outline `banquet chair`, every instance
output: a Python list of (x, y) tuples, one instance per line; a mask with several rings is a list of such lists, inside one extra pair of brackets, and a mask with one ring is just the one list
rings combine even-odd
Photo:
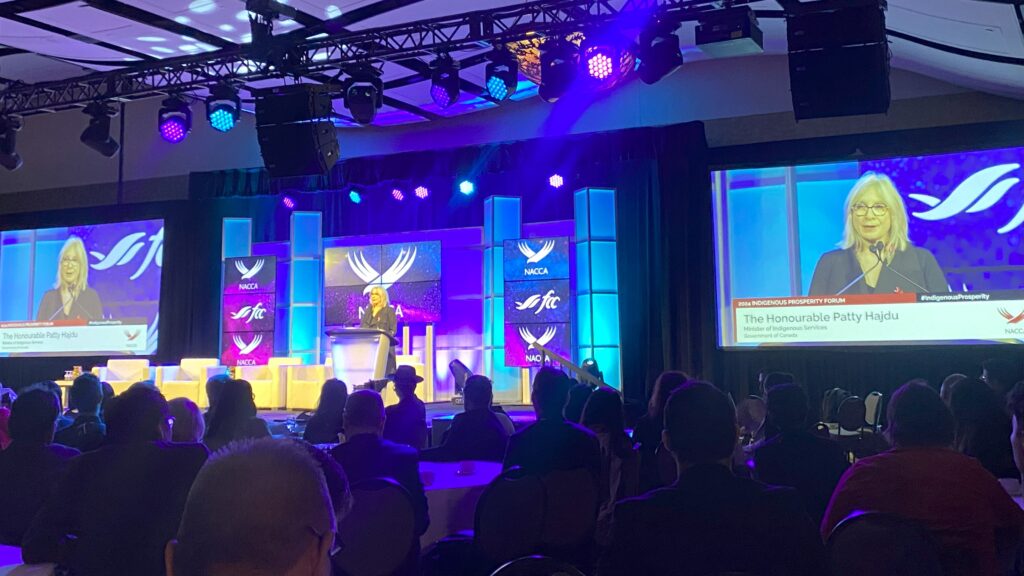
[(490, 576), (583, 576), (582, 572), (572, 565), (565, 562), (544, 556), (533, 555), (516, 559), (503, 565), (493, 572)]
[(110, 384), (116, 394), (120, 394), (127, 390), (133, 383), (151, 379), (151, 372), (149, 360), (145, 359), (109, 359), (105, 367), (94, 367), (92, 371), (101, 381)]
[(179, 366), (157, 366), (156, 371), (156, 386), (168, 400), (176, 398), (186, 398), (192, 401), (201, 408), (208, 408), (208, 399), (205, 392), (205, 385), (208, 379), (216, 375), (226, 373), (227, 368), (221, 365), (219, 360), (215, 358), (190, 358), (182, 359)]
[(328, 358), (324, 364), (310, 365), (294, 365), (286, 367), (287, 381), (286, 402), (285, 407), (289, 410), (315, 410), (317, 405), (322, 387), (325, 381), (334, 377), (332, 358)]
[(880, 424), (882, 410), (883, 396), (880, 392), (874, 391), (865, 396), (865, 421), (868, 429), (873, 432), (877, 432), (880, 428)]
[(866, 409), (864, 400), (857, 396), (850, 396), (841, 402), (838, 411), (839, 436), (861, 433), (866, 421)]
[(541, 532), (541, 551), (546, 554), (571, 561), (584, 563), (590, 561), (596, 529), (600, 495), (600, 491), (597, 479), (587, 469), (578, 468), (570, 470), (558, 470), (547, 473), (542, 478), (545, 490), (544, 527)]
[(939, 549), (926, 530), (916, 524), (892, 515), (875, 512), (857, 512), (842, 520), (833, 530), (829, 536), (826, 544), (829, 572), (833, 576), (925, 576), (941, 576), (943, 569), (939, 554)]
[(505, 471), (491, 482), (483, 492), (476, 506), (474, 528), (474, 545), (486, 561), (492, 566), (534, 553), (540, 548), (542, 531), (544, 526), (545, 492), (544, 485), (540, 477), (530, 474), (517, 466)]
[(235, 374), (235, 378), (247, 380), (252, 386), (255, 402), (258, 409), (274, 409), (283, 408), (286, 404), (287, 378), (285, 367), (302, 364), (302, 358), (280, 357), (271, 357), (266, 366), (237, 366)]
[(397, 573), (418, 559), (418, 538), (415, 532), (415, 513), (412, 498), (402, 486), (390, 479), (376, 478), (358, 482), (352, 485), (353, 509), (339, 524), (338, 537), (344, 548), (333, 558), (334, 567), (348, 576), (385, 576)]

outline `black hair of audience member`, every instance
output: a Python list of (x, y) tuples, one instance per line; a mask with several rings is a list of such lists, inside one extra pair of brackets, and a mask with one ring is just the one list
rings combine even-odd
[(171, 441), (175, 443), (201, 443), (205, 433), (205, 422), (199, 409), (195, 402), (187, 398), (180, 397), (167, 401), (170, 414), (174, 419), (174, 425), (172, 431)]
[(967, 379), (966, 375), (959, 373), (953, 373), (948, 376), (942, 381), (939, 392), (940, 397), (947, 406), (949, 405), (953, 389), (958, 383)]
[(780, 385), (795, 383), (795, 378), (791, 373), (783, 372), (772, 372), (765, 375), (762, 385), (762, 393), (766, 395), (773, 388)]
[(205, 385), (205, 390), (207, 395), (210, 411), (215, 406), (220, 396), (226, 382), (227, 382), (232, 378), (227, 374), (218, 374), (209, 378)]
[[(337, 524), (322, 468), (303, 446), (293, 441), (264, 439), (234, 443), (212, 456), (200, 471), (189, 493), (175, 541), (168, 544), (165, 555), (168, 576), (203, 576), (221, 574), (288, 574), (299, 564), (310, 567), (310, 574), (330, 574), (329, 557)], [(237, 489), (239, 479), (248, 479), (245, 491)]]
[(953, 416), (934, 389), (925, 384), (910, 382), (895, 390), (890, 399), (887, 412), (888, 429), (887, 433), (894, 447), (950, 447), (954, 441), (955, 427)]
[(113, 399), (105, 416), (107, 441), (112, 444), (120, 444), (161, 441), (169, 441), (171, 436), (170, 414), (167, 401), (159, 391), (144, 387), (138, 387), (126, 391)]
[(616, 454), (621, 457), (626, 455), (632, 451), (632, 442), (630, 442), (625, 430), (624, 409), (622, 398), (618, 392), (612, 388), (600, 387), (590, 395), (582, 413), (581, 424), (599, 436), (606, 433), (612, 441), (609, 445)]
[(239, 379), (228, 379), (223, 385), (217, 399), (210, 412), (210, 418), (206, 433), (206, 439), (220, 437), (233, 438), (242, 430), (251, 419), (258, 416), (251, 385), (248, 381)]
[(992, 358), (984, 361), (982, 365), (983, 370), (982, 379), (987, 385), (1001, 395), (1005, 396), (1019, 379), (1017, 372), (1012, 363), (1001, 359)]
[(1015, 384), (1007, 398), (1007, 408), (1011, 415), (1017, 417), (1024, 425), (1024, 381), (1020, 381)]
[(977, 379), (966, 379), (953, 387), (949, 406), (955, 424), (954, 447), (962, 453), (977, 459), (985, 468), (998, 478), (1018, 476), (1009, 439), (1012, 431), (1012, 424), (1006, 410), (1006, 396), (993, 391), (985, 382)]
[(316, 444), (339, 443), (339, 434), (344, 431), (344, 410), (349, 395), (347, 385), (340, 380), (332, 378), (325, 381), (322, 386), (316, 410), (307, 423), (303, 436), (305, 441)]
[(553, 367), (545, 366), (539, 370), (534, 379), (533, 390), (531, 398), (538, 419), (564, 419), (564, 410), (568, 400), (569, 380), (565, 373)]
[(53, 439), (56, 421), (59, 414), (59, 406), (57, 397), (48, 390), (41, 387), (24, 391), (13, 403), (8, 423), (8, 430), (12, 440), (23, 443), (50, 444)]
[(806, 430), (809, 410), (809, 402), (806, 392), (799, 386), (795, 384), (781, 384), (768, 390), (766, 401), (768, 417), (774, 428), (781, 432), (793, 432)]
[(63, 403), (62, 399), (63, 397), (61, 388), (57, 383), (51, 380), (44, 380), (32, 384), (29, 388), (42, 388), (47, 390), (55, 395), (58, 401), (58, 405), (62, 414), (63, 412)]
[(103, 397), (101, 405), (101, 413), (105, 414), (109, 407), (109, 403), (116, 395), (112, 385), (104, 381), (100, 381)]
[(735, 412), (727, 396), (711, 384), (700, 381), (689, 381), (678, 388), (670, 397), (665, 410), (665, 421), (664, 440), (667, 448), (675, 457), (678, 464), (696, 464), (729, 461), (733, 454), (737, 440), (737, 432)]
[(337, 460), (332, 457), (329, 452), (320, 449), (306, 442), (301, 442), (308, 452), (320, 466), (324, 474), (327, 488), (330, 495), (337, 522), (340, 523), (352, 510), (354, 503), (349, 480), (346, 473)]
[(588, 384), (577, 383), (571, 386), (568, 393), (568, 399), (564, 411), (565, 419), (570, 422), (579, 424), (585, 407), (594, 389)]
[(102, 403), (104, 398), (103, 391), (99, 378), (93, 374), (89, 373), (83, 373), (74, 379), (69, 391), (69, 407), (73, 408), (80, 414), (99, 414)]
[(141, 388), (148, 388), (154, 390), (158, 390), (154, 381), (149, 379), (135, 382), (128, 389)]
[(680, 371), (665, 371), (656, 379), (652, 393), (648, 403), (647, 417), (659, 423), (659, 427), (663, 427), (663, 419), (665, 407), (672, 393), (685, 383), (691, 380), (690, 376), (684, 372)]
[(485, 376), (481, 375), (473, 375), (467, 379), (463, 390), (464, 406), (466, 411), (481, 409), (490, 409), (493, 399), (493, 386), (491, 380)]

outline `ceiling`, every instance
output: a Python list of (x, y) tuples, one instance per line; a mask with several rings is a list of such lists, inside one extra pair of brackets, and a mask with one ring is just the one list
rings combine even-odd
[[(214, 51), (250, 41), (248, 17), (243, 0), (0, 0), (0, 86), (65, 79), (140, 63)], [(1024, 99), (1024, 21), (1019, 0), (889, 0), (887, 20), (894, 65), (966, 87)], [(428, 94), (429, 62), (419, 58), (384, 64), (385, 104), (374, 124), (387, 125), (427, 121), (504, 105), (490, 99), (483, 88), (486, 46), (453, 54), (462, 63), (463, 93), (459, 103), (445, 110), (433, 104)], [(348, 30), (359, 30), (484, 9), (524, 3), (516, 0), (287, 0), (299, 13), (296, 19), (276, 22), (275, 33), (292, 33), (334, 19), (345, 22)], [(776, 0), (755, 2), (765, 34), (765, 52), (786, 53), (786, 31)], [(693, 23), (685, 24), (679, 33), (688, 62), (705, 58), (694, 46)], [(522, 75), (516, 100), (535, 96), (536, 86)], [(340, 101), (335, 104), (341, 126), (352, 126)], [(249, 84), (252, 89), (283, 82), (276, 80)], [(616, 6), (649, 0), (610, 0)], [(303, 81), (315, 82), (323, 78), (308, 78)]]

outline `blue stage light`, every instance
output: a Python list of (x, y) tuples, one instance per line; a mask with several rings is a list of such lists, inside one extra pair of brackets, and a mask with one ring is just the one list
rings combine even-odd
[(349, 193), (349, 199), (355, 204), (360, 204), (362, 200), (361, 195), (358, 191), (352, 189)]
[(240, 118), (240, 101), (237, 90), (230, 85), (220, 84), (210, 89), (211, 94), (206, 101), (207, 118), (212, 128), (220, 132), (227, 132), (234, 128)]
[(462, 194), (467, 195), (471, 195), (475, 190), (475, 186), (473, 182), (467, 180), (463, 180), (459, 185), (459, 190)]

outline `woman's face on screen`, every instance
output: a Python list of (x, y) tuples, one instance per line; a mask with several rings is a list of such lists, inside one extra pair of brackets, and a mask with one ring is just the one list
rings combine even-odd
[(60, 265), (61, 279), (65, 284), (72, 284), (77, 280), (80, 270), (80, 264), (73, 254), (67, 253), (62, 257)]
[(891, 218), (889, 212), (889, 208), (877, 190), (869, 189), (856, 200), (852, 207), (854, 228), (858, 236), (867, 242), (872, 243), (888, 238), (891, 227)]

